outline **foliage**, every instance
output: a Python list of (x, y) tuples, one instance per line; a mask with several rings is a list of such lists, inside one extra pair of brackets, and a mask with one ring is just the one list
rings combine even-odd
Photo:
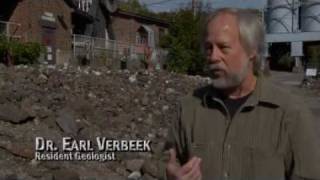
[(202, 53), (201, 52), (201, 33), (202, 31), (201, 24), (203, 24), (203, 19), (201, 15), (194, 16), (192, 10), (184, 9), (186, 10), (181, 10), (175, 14), (172, 20), (169, 30), (169, 34), (163, 38), (160, 42), (161, 46), (169, 49), (169, 55), (167, 64), (168, 70), (180, 73), (198, 74), (203, 73), (203, 69), (205, 61)]
[(160, 39), (160, 46), (169, 50), (168, 59), (166, 66), (168, 70), (180, 73), (199, 74), (203, 74), (205, 59), (201, 51), (201, 34), (202, 30), (201, 26), (204, 22), (204, 16), (200, 14), (194, 16), (193, 12), (189, 6), (185, 9), (181, 9), (176, 12), (162, 12), (156, 14), (148, 10), (146, 6), (140, 4), (138, 0), (130, 0), (120, 6), (120, 9), (138, 13), (144, 15), (153, 17), (165, 20), (165, 21), (170, 22), (169, 33)]
[(120, 5), (120, 9), (123, 10), (132, 12), (137, 13), (142, 15), (154, 17), (155, 15), (154, 13), (149, 10), (145, 4), (140, 4), (138, 0), (129, 0), (129, 1), (121, 3)]
[(43, 48), (40, 44), (35, 42), (31, 42), (23, 43), (16, 40), (10, 40), (3, 36), (1, 37), (0, 38), (0, 57), (4, 57), (6, 53), (9, 53), (12, 58), (14, 59), (14, 63), (17, 64), (32, 64), (37, 62), (37, 61), (42, 51), (43, 53)]
[(171, 22), (173, 18), (176, 14), (176, 12), (174, 11), (172, 12), (159, 12), (155, 14), (156, 17), (165, 21), (170, 22)]
[(20, 59), (19, 63), (27, 64), (29, 63), (33, 63), (37, 62), (37, 60), (40, 56), (40, 55), (43, 50), (42, 46), (38, 43), (33, 42), (29, 42), (21, 45), (23, 49), (21, 53)]
[(279, 65), (288, 70), (291, 70), (293, 66), (294, 59), (291, 57), (289, 53), (287, 53), (283, 55), (280, 57), (278, 64), (279, 62)]
[(308, 65), (320, 69), (320, 46), (312, 46), (314, 47), (309, 47), (308, 50), (309, 58)]

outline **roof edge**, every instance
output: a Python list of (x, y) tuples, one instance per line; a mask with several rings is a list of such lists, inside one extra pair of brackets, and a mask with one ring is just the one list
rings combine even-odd
[(118, 15), (123, 16), (130, 17), (138, 19), (146, 20), (150, 22), (151, 22), (164, 26), (168, 27), (169, 25), (170, 24), (166, 21), (161, 19), (148, 16), (139, 14), (137, 13), (132, 12), (118, 9), (116, 12), (111, 14), (112, 16), (116, 16)]

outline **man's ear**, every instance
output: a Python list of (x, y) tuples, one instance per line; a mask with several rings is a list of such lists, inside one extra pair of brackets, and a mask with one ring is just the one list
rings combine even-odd
[(251, 52), (249, 56), (249, 60), (253, 62), (255, 61), (257, 57), (257, 53), (255, 52)]

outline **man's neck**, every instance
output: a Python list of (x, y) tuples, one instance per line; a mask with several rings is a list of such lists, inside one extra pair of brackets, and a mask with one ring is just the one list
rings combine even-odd
[(237, 99), (246, 96), (252, 92), (255, 89), (256, 85), (256, 81), (257, 81), (255, 76), (253, 75), (248, 75), (244, 80), (238, 87), (229, 89), (223, 91), (223, 94), (227, 97), (231, 99)]

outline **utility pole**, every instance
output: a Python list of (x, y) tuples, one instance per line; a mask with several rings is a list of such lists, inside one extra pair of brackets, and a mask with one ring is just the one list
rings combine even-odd
[(198, 9), (197, 5), (198, 7), (198, 2), (197, 1), (199, 0), (192, 0), (192, 5), (193, 15), (196, 16), (197, 12), (197, 7)]

